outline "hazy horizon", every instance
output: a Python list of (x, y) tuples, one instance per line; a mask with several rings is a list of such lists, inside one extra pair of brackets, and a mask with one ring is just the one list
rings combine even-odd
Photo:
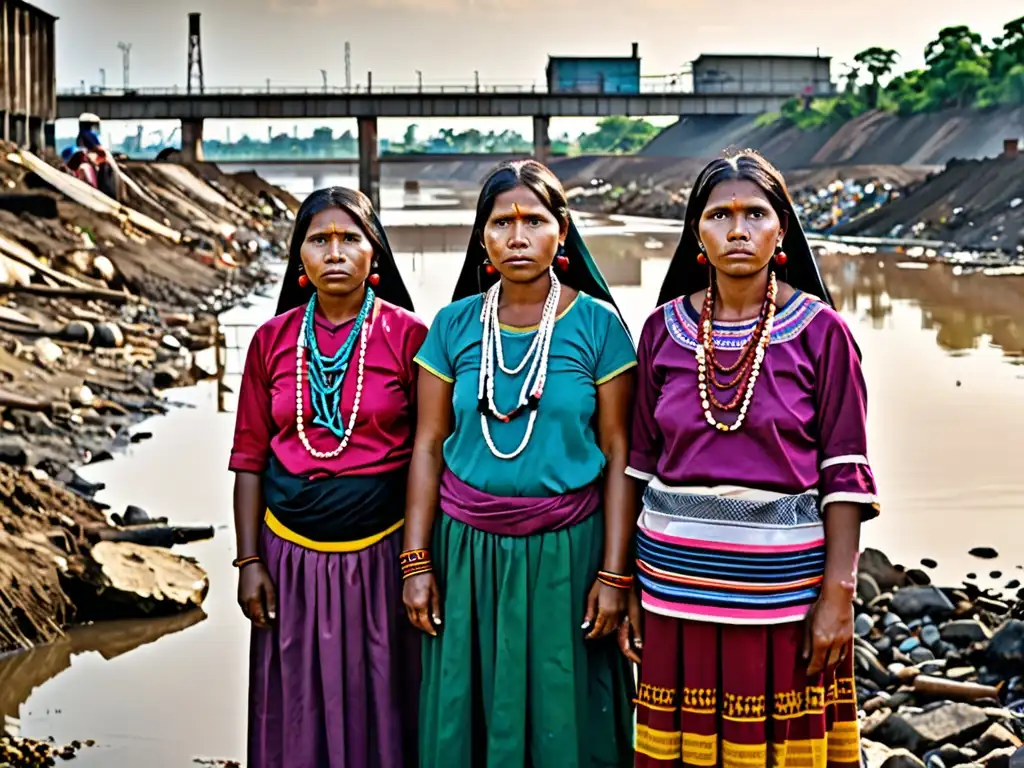
[[(320, 87), (324, 69), (330, 85), (345, 85), (344, 42), (350, 42), (352, 82), (364, 83), (370, 70), (376, 86), (416, 84), (419, 70), (425, 86), (473, 82), (475, 70), (483, 85), (543, 85), (547, 55), (629, 55), (631, 42), (638, 42), (643, 76), (671, 75), (702, 53), (819, 54), (832, 57), (834, 81), (855, 53), (873, 45), (897, 49), (901, 55), (898, 70), (922, 65), (924, 46), (945, 26), (967, 24), (988, 39), (1021, 14), (1019, 0), (988, 0), (968, 8), (954, 0), (933, 0), (923, 13), (920, 5), (871, 0), (835, 5), (807, 0), (790, 0), (784, 9), (751, 0), (736, 0), (726, 6), (707, 0), (634, 0), (627, 5), (609, 0), (563, 0), (555, 4), (534, 0), (507, 3), (496, 0), (363, 0), (357, 8), (345, 10), (343, 0), (176, 0), (155, 4), (133, 0), (36, 0), (36, 5), (57, 16), (57, 81), (60, 89), (101, 84), (101, 67), (109, 87), (123, 83), (122, 55), (117, 42), (131, 43), (130, 83), (134, 88), (185, 85), (187, 68), (187, 13), (202, 12), (205, 83), (208, 87), (277, 85)], [(528, 133), (530, 122), (463, 120), (457, 124), (489, 130), (499, 125)], [(553, 121), (552, 133), (585, 131), (594, 121)], [(399, 139), (407, 121), (382, 121), (381, 137)], [(265, 132), (234, 120), (230, 125), (233, 138), (247, 131), (263, 136)], [(223, 139), (225, 124), (210, 122), (206, 136)], [(428, 133), (457, 121), (418, 121)], [(314, 121), (344, 130), (352, 121)], [(275, 130), (290, 131), (295, 121), (283, 121)], [(109, 126), (114, 137), (131, 128)]]

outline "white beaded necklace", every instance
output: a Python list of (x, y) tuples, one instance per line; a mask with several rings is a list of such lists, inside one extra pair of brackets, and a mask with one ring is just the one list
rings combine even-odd
[[(485, 293), (482, 305), (481, 320), (483, 324), (480, 373), (478, 383), (478, 401), (481, 405), (481, 430), (489, 449), (495, 457), (506, 460), (513, 459), (525, 449), (531, 437), (537, 415), (537, 403), (542, 395), (547, 376), (549, 354), (560, 296), (561, 286), (553, 269), (549, 268), (550, 287), (535, 338), (518, 366), (510, 368), (505, 365), (498, 314), (500, 280)], [(494, 419), (508, 423), (513, 415), (523, 408), (530, 409), (525, 435), (519, 445), (512, 453), (502, 453), (494, 444), (489, 430), (488, 417), (483, 404)], [(509, 415), (499, 411), (494, 400), (495, 358), (500, 370), (509, 375), (517, 375), (530, 362), (515, 409)]]
[(306, 331), (306, 318), (304, 317), (299, 330), (296, 348), (296, 426), (300, 440), (308, 453), (315, 458), (323, 460), (337, 458), (347, 447), (357, 419), (363, 386), (365, 357), (369, 327), (372, 321), (372, 312), (366, 317), (361, 330), (360, 345), (356, 389), (352, 410), (347, 428), (343, 437), (337, 448), (329, 452), (318, 451), (311, 446), (305, 431), (303, 415), (303, 365)]

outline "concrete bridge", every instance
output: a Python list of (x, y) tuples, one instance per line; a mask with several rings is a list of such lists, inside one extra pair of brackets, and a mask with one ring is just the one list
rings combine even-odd
[(57, 98), (58, 118), (73, 118), (84, 112), (94, 113), (104, 120), (181, 120), (182, 154), (186, 160), (202, 160), (203, 120), (208, 119), (254, 119), (355, 118), (358, 124), (359, 186), (377, 205), (379, 201), (380, 161), (378, 157), (377, 124), (378, 118), (472, 118), (531, 117), (533, 121), (533, 155), (545, 163), (550, 157), (550, 117), (577, 117), (691, 115), (749, 115), (779, 110), (786, 97), (778, 94), (743, 93), (727, 94), (658, 90), (627, 94), (549, 92), (529, 87), (507, 87), (491, 90), (470, 86), (376, 89), (369, 83), (360, 90), (265, 90), (240, 88), (206, 89), (201, 93), (183, 93), (177, 89), (150, 89), (60, 93)]

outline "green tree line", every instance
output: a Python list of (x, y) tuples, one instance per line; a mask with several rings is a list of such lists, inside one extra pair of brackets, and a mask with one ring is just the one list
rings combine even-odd
[(839, 94), (833, 97), (807, 100), (795, 98), (784, 103), (780, 114), (765, 117), (766, 122), (781, 118), (794, 125), (807, 129), (844, 122), (867, 111), (879, 109), (905, 115), (936, 111), (949, 108), (967, 108), (984, 109), (1024, 105), (1024, 16), (1004, 25), (1002, 34), (987, 42), (967, 25), (945, 27), (924, 50), (925, 67), (892, 76), (901, 55), (896, 50), (872, 47), (858, 53), (847, 67)]

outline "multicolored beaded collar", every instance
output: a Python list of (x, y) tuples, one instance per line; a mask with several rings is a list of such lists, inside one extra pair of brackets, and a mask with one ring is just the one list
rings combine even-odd
[[(776, 313), (770, 341), (770, 345), (780, 344), (792, 340), (802, 332), (819, 312), (828, 306), (812, 295), (798, 291)], [(680, 297), (664, 305), (664, 314), (666, 326), (673, 340), (686, 349), (695, 350), (698, 344), (698, 317), (688, 297)], [(732, 322), (714, 321), (714, 343), (716, 349), (738, 350), (749, 340), (757, 324), (757, 318), (748, 321)]]

